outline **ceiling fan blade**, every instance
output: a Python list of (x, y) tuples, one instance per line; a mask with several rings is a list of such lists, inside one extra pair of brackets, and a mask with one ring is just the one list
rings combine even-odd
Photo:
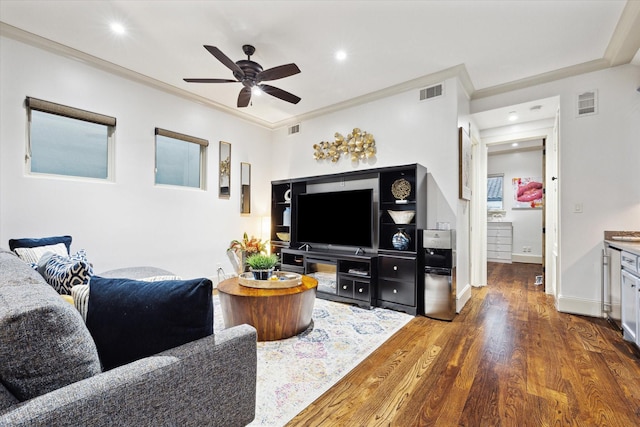
[(270, 95), (280, 99), (291, 103), (296, 104), (301, 100), (301, 98), (279, 88), (264, 84), (258, 87), (264, 92)]
[(251, 88), (247, 87), (243, 87), (240, 92), (238, 98), (237, 103), (237, 107), (247, 107), (250, 101), (252, 93)]
[(265, 70), (259, 73), (256, 77), (257, 82), (275, 80), (297, 74), (301, 72), (295, 63), (291, 63), (287, 64)]
[(187, 82), (196, 83), (236, 83), (239, 81), (235, 80), (226, 79), (206, 78), (184, 78), (183, 80)]
[(244, 73), (242, 69), (233, 61), (229, 58), (221, 51), (216, 47), (208, 45), (204, 45), (205, 49), (206, 49), (223, 64), (232, 71), (239, 74), (244, 78)]

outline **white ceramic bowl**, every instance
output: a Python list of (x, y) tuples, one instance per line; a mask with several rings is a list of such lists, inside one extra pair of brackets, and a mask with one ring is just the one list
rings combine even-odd
[(290, 239), (290, 233), (284, 232), (278, 232), (277, 231), (276, 236), (282, 241), (288, 242)]
[(415, 216), (415, 210), (406, 210), (400, 211), (388, 210), (388, 212), (395, 224), (409, 224)]

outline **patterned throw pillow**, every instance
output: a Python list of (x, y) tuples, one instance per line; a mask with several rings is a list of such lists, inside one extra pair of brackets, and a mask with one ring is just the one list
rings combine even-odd
[(56, 255), (52, 255), (47, 262), (45, 267), (43, 276), (47, 282), (59, 293), (65, 295), (70, 295), (72, 287), (76, 285), (86, 285), (93, 274), (93, 270), (91, 264), (87, 261), (85, 251), (80, 249), (77, 254), (67, 257)]
[(73, 299), (75, 308), (79, 311), (86, 324), (88, 308), (89, 292), (89, 285), (75, 285), (71, 290), (71, 295)]
[(15, 248), (14, 250), (18, 257), (24, 261), (29, 264), (37, 264), (41, 257), (46, 253), (50, 252), (67, 258), (68, 254), (66, 247), (63, 243), (58, 243), (58, 244), (34, 247), (27, 247)]

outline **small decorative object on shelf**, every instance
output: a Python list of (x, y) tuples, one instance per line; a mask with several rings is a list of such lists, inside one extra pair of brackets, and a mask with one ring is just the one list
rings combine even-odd
[(325, 141), (313, 145), (314, 153), (313, 155), (315, 160), (321, 160), (325, 159), (330, 160), (335, 163), (339, 160), (342, 154), (346, 155), (350, 155), (352, 161), (356, 162), (374, 157), (376, 153), (376, 149), (375, 140), (372, 134), (362, 131), (358, 128), (354, 128), (351, 134), (348, 134), (346, 138), (341, 134), (337, 132), (334, 135), (335, 140), (331, 142)]
[(291, 226), (291, 209), (290, 207), (286, 207), (283, 212), (283, 217), (282, 222), (283, 226), (287, 226), (287, 227)]
[(410, 182), (403, 178), (401, 178), (394, 181), (391, 188), (392, 195), (397, 199), (395, 203), (406, 203), (406, 198), (410, 195), (411, 191), (411, 186)]
[(410, 236), (406, 233), (404, 228), (398, 228), (398, 230), (392, 237), (392, 243), (393, 247), (397, 250), (401, 250), (403, 251), (408, 249), (410, 241)]
[(277, 238), (284, 242), (289, 242), (290, 240), (290, 233), (286, 232), (276, 232), (276, 236), (279, 237)]
[(291, 189), (287, 189), (284, 194), (284, 198), (285, 202), (290, 203), (291, 199)]
[(392, 210), (388, 210), (388, 212), (395, 224), (410, 224), (415, 215), (415, 211), (413, 210), (396, 211)]

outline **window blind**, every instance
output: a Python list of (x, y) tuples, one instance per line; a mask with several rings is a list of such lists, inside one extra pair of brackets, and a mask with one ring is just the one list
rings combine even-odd
[(48, 113), (62, 116), (85, 121), (113, 127), (116, 125), (116, 118), (101, 114), (80, 109), (59, 104), (31, 97), (26, 97), (25, 103), (28, 108)]
[(209, 144), (208, 140), (187, 135), (176, 132), (171, 131), (155, 127), (155, 134), (171, 138), (198, 144), (202, 146), (207, 147)]

